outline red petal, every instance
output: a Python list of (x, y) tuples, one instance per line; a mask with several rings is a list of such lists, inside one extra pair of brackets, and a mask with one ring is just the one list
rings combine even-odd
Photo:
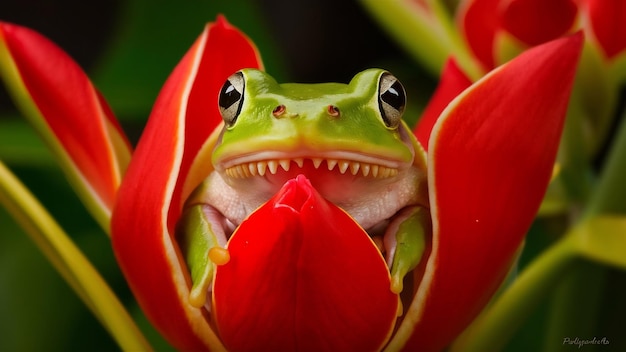
[[(582, 43), (582, 34), (573, 36), (547, 43), (529, 50), (485, 77), (464, 92), (434, 127), (430, 143), (429, 160), (429, 184), (434, 231), (432, 252), (415, 301), (407, 315), (414, 315), (418, 322), (406, 348), (427, 351), (439, 351), (467, 326), (486, 304), (505, 276), (541, 202), (552, 172), (573, 79)], [(406, 318), (400, 329), (407, 332), (413, 328)]]
[(221, 338), (229, 349), (239, 351), (378, 351), (388, 339), (395, 323), (399, 297), (391, 292), (389, 271), (382, 256), (365, 231), (346, 213), (322, 198), (303, 175), (287, 183), (271, 200), (251, 215), (237, 230), (228, 244), (231, 261), (217, 269), (214, 285), (214, 311)]
[(189, 279), (174, 238), (174, 228), (181, 211), (182, 203), (186, 195), (183, 188), (190, 178), (199, 180), (207, 176), (212, 170), (211, 163), (206, 163), (202, 173), (189, 174), (202, 146), (221, 121), (216, 100), (220, 87), (229, 75), (243, 67), (260, 67), (260, 62), (253, 44), (240, 32), (231, 26), (221, 17), (217, 22), (208, 26), (176, 68), (162, 89), (120, 189), (112, 221), (113, 246), (118, 260), (129, 283), (142, 308), (154, 325), (176, 348), (184, 350), (200, 350), (210, 346), (218, 348), (221, 344), (211, 329), (205, 312), (188, 305)]
[(414, 130), (417, 138), (423, 147), (427, 149), (432, 129), (437, 120), (440, 115), (450, 102), (464, 90), (471, 85), (471, 81), (461, 70), (454, 59), (449, 59), (444, 67), (438, 87), (431, 98), (419, 121)]
[(578, 10), (577, 5), (573, 0), (511, 0), (502, 13), (502, 26), (517, 38), (528, 45), (533, 46), (555, 39), (564, 35), (570, 31), (576, 19)]
[(500, 6), (501, 0), (466, 0), (460, 7), (458, 18), (458, 25), (464, 35), (470, 49), (483, 65), (486, 72), (495, 67), (494, 46), (496, 32), (500, 28), (499, 17), (496, 10)]
[(594, 36), (600, 44), (608, 58), (612, 58), (622, 52), (626, 49), (626, 27), (624, 24), (626, 17), (626, 2), (622, 0), (585, 0), (587, 3), (587, 10)]
[(0, 22), (0, 51), (8, 53), (10, 61), (3, 64), (13, 66), (17, 69), (6, 76), (17, 75), (5, 78), (16, 95), (16, 100), (48, 143), (53, 145), (52, 149), (61, 154), (62, 161), (70, 165), (65, 165), (73, 181), (89, 194), (88, 202), (96, 202), (98, 207), (102, 207), (108, 219), (123, 172), (130, 158), (131, 148), (110, 109), (79, 66), (61, 49), (43, 36), (27, 28)]

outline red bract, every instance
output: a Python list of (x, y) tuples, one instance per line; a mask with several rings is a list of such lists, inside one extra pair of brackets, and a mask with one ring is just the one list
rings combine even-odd
[(550, 178), (558, 146), (570, 92), (582, 43), (582, 34), (575, 35), (533, 48), (492, 72), (466, 90), (449, 105), (435, 125), (429, 142), (428, 163), (429, 189), (433, 222), (433, 246), (424, 277), (408, 315), (415, 313), (415, 325), (405, 320), (398, 333), (409, 328), (413, 331), (404, 348), (435, 352), (446, 346), (479, 312), (502, 282), (536, 213)]
[(510, 0), (507, 2), (501, 2), (502, 11), (500, 16), (502, 28), (506, 30), (524, 43), (531, 46), (541, 44), (559, 37), (568, 32), (573, 27), (577, 12), (576, 4), (574, 0), (553, 0), (549, 1), (539, 0)]
[(557, 38), (573, 30), (578, 11), (576, 2), (572, 0), (553, 0), (549, 1), (535, 0), (468, 0), (461, 3), (458, 15), (458, 25), (465, 37), (472, 51), (487, 71), (497, 66), (499, 62), (497, 55), (499, 42), (504, 35), (511, 35), (525, 45), (534, 46)]
[(174, 237), (174, 229), (184, 201), (193, 187), (212, 171), (209, 154), (202, 151), (203, 146), (216, 138), (215, 131), (221, 121), (217, 103), (219, 89), (230, 74), (244, 67), (257, 67), (261, 65), (256, 50), (247, 38), (221, 18), (214, 24), (208, 26), (176, 68), (162, 89), (120, 189), (112, 220), (112, 237), (114, 250), (123, 271), (138, 301), (154, 325), (177, 348), (185, 350), (200, 350), (208, 347), (221, 349), (221, 343), (213, 331), (205, 311), (189, 306), (189, 277)]
[(79, 66), (60, 48), (39, 34), (27, 28), (0, 22), (0, 55), (2, 74), (16, 102), (61, 160), (66, 172), (91, 211), (102, 222), (106, 222), (113, 207), (116, 192), (131, 154), (131, 148), (110, 109)]
[[(511, 50), (506, 45), (521, 46), (518, 50), (543, 43), (564, 36), (580, 28), (580, 23), (585, 30), (588, 39), (596, 43), (607, 59), (612, 59), (626, 49), (626, 27), (622, 25), (626, 14), (626, 5), (621, 0), (553, 0), (549, 1), (535, 0), (466, 0), (461, 3), (457, 16), (458, 26), (465, 38), (472, 52), (487, 71), (495, 67), (507, 58), (505, 53), (503, 58), (501, 51)], [(518, 43), (504, 45), (511, 37)]]
[(231, 258), (227, 264), (217, 268), (214, 284), (214, 313), (221, 338), (229, 349), (236, 351), (257, 351), (261, 350), (284, 351), (358, 351), (379, 350), (391, 335), (396, 319), (399, 297), (390, 290), (390, 274), (382, 255), (364, 230), (346, 213), (321, 197), (304, 176), (300, 175), (295, 179), (288, 181), (272, 199), (241, 224), (229, 241), (228, 248)]
[(619, 0), (581, 0), (587, 16), (587, 20), (592, 28), (591, 32), (608, 58), (613, 58), (626, 50), (626, 26), (624, 26), (624, 20), (626, 17), (626, 2)]
[(449, 59), (444, 67), (439, 84), (422, 115), (419, 122), (415, 127), (414, 132), (418, 140), (425, 149), (428, 150), (428, 143), (434, 125), (443, 111), (451, 101), (467, 88), (471, 85), (471, 81), (458, 66), (454, 59)]

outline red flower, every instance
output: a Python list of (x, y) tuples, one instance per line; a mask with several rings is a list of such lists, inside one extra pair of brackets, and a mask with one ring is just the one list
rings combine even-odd
[(626, 50), (626, 28), (623, 24), (623, 20), (626, 16), (626, 3), (618, 0), (579, 0), (583, 9), (586, 14), (586, 23), (591, 27), (589, 32), (599, 44), (605, 55), (611, 59), (622, 53)]
[[(383, 263), (357, 225), (333, 211), (307, 212), (302, 205), (311, 202), (321, 209), (336, 209), (323, 201), (302, 181), (291, 183), (271, 201), (250, 216), (233, 236), (229, 248), (233, 262), (218, 269), (215, 283), (214, 320), (186, 304), (189, 285), (171, 236), (181, 204), (151, 203), (146, 197), (154, 193), (166, 196), (190, 182), (181, 175), (174, 184), (165, 176), (159, 185), (155, 180), (155, 166), (168, 167), (151, 155), (165, 153), (169, 145), (156, 153), (155, 145), (139, 146), (122, 188), (113, 223), (115, 248), (132, 285), (144, 308), (164, 334), (180, 348), (189, 348), (203, 340), (208, 346), (220, 346), (214, 325), (228, 347), (254, 349), (266, 346), (293, 348), (324, 334), (328, 348), (345, 347), (334, 329), (343, 326), (357, 336), (368, 336), (359, 341), (376, 350), (394, 325), (388, 318), (377, 320), (381, 325), (377, 334), (371, 333), (372, 324), (360, 324), (368, 300), (355, 297), (349, 286), (334, 289), (331, 283), (358, 277), (357, 273), (371, 273), (372, 287), (388, 287), (389, 278), (379, 273)], [(492, 73), (461, 94), (434, 125), (428, 148), (429, 182), (434, 229), (431, 252), (423, 271), (414, 272), (415, 290), (405, 301), (406, 310), (389, 342), (395, 349), (404, 346), (436, 350), (445, 346), (478, 314), (504, 278), (538, 207), (550, 177), (581, 42), (579, 35), (537, 47)], [(327, 268), (350, 263), (335, 255), (313, 255), (319, 248), (312, 233), (326, 233), (334, 238), (341, 235), (350, 241), (333, 243), (333, 251), (326, 247), (324, 253), (345, 252), (354, 247), (364, 259), (363, 268), (343, 268), (354, 275), (330, 272)], [(385, 293), (372, 289), (362, 293), (372, 302), (380, 302), (380, 315), (388, 317), (393, 308)], [(312, 224), (331, 224), (343, 222), (340, 232), (313, 228)], [(305, 314), (302, 307), (320, 307), (322, 296), (328, 306), (314, 310), (315, 314)], [(304, 294), (310, 290), (296, 291), (296, 287), (316, 287), (319, 295)], [(267, 242), (252, 242), (254, 238), (267, 238)], [(143, 138), (152, 138), (149, 128)], [(288, 255), (268, 254), (271, 250)], [(157, 104), (155, 114), (162, 108)], [(145, 181), (152, 174), (151, 183)]]
[[(105, 164), (93, 173), (88, 167), (78, 175), (85, 180), (85, 188), (99, 190), (91, 198), (104, 197), (107, 210), (115, 197), (111, 228), (114, 251), (133, 292), (150, 320), (172, 345), (181, 350), (224, 349), (257, 350), (270, 347), (286, 349), (373, 350), (386, 346), (390, 349), (440, 350), (449, 344), (483, 308), (505, 277), (543, 196), (551, 174), (582, 39), (580, 34), (533, 48), (465, 89), (444, 109), (444, 103), (431, 110), (434, 117), (425, 120), (419, 140), (428, 148), (428, 184), (433, 230), (422, 264), (409, 275), (412, 282), (399, 297), (390, 291), (389, 271), (377, 248), (357, 223), (337, 207), (321, 198), (303, 176), (287, 182), (281, 191), (255, 212), (234, 232), (228, 247), (232, 260), (216, 270), (212, 312), (189, 304), (190, 278), (174, 234), (186, 198), (212, 170), (210, 155), (221, 127), (216, 98), (223, 81), (239, 68), (261, 66), (255, 49), (248, 39), (221, 18), (207, 28), (178, 65), (163, 88), (119, 190), (112, 172), (122, 170), (123, 162)], [(102, 155), (128, 156), (129, 149), (112, 118), (82, 72), (65, 55), (43, 38), (23, 28), (2, 24), (0, 56), (7, 61), (13, 86), (28, 113), (44, 123), (63, 157), (72, 151), (97, 150), (69, 160), (69, 170), (83, 170), (80, 164), (99, 161)], [(86, 96), (87, 107), (65, 133), (52, 127), (65, 124), (66, 114), (84, 105), (66, 97)], [(461, 89), (442, 90), (442, 101), (451, 100)], [(404, 307), (401, 317), (395, 320), (400, 297)], [(63, 70), (45, 70), (48, 60)]]
[(621, 24), (626, 15), (626, 5), (620, 0), (554, 0), (550, 1), (532, 0), (466, 0), (460, 5), (457, 15), (458, 25), (471, 50), (487, 71), (498, 65), (507, 55), (502, 52), (507, 50), (504, 43), (513, 41), (524, 47), (534, 46), (561, 37), (578, 29), (581, 21), (589, 38), (596, 43), (607, 59), (612, 59), (626, 49), (626, 30)]

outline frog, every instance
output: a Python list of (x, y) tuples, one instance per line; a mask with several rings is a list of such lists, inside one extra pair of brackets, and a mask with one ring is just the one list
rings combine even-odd
[(209, 305), (207, 301), (216, 267), (228, 261), (227, 243), (236, 228), (255, 210), (270, 199), (289, 180), (303, 174), (324, 198), (338, 206), (353, 218), (367, 233), (383, 255), (390, 270), (391, 290), (399, 295), (403, 288), (403, 278), (418, 265), (424, 253), (426, 238), (432, 233), (428, 200), (426, 162), (425, 152), (403, 118), (407, 103), (406, 90), (397, 78), (386, 70), (372, 68), (356, 74), (349, 83), (279, 83), (266, 72), (255, 69), (243, 69), (229, 76), (219, 93), (218, 102), (223, 125), (212, 152), (213, 170), (186, 201), (177, 231), (177, 236), (189, 270), (192, 284), (188, 301), (197, 308)]

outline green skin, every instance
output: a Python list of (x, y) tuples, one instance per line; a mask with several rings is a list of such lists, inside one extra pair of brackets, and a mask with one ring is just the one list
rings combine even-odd
[[(403, 277), (418, 265), (422, 256), (426, 237), (430, 235), (431, 228), (426, 185), (425, 153), (401, 118), (405, 100), (386, 105), (384, 95), (397, 80), (384, 70), (370, 69), (357, 74), (349, 84), (330, 83), (316, 84), (279, 84), (263, 71), (248, 69), (232, 76), (226, 84), (234, 82), (243, 99), (221, 110), (226, 122), (212, 154), (214, 170), (189, 199), (178, 229), (179, 241), (189, 267), (193, 284), (189, 302), (198, 308), (205, 305), (216, 265), (209, 256), (209, 250), (214, 247), (224, 248), (234, 229), (252, 212), (272, 197), (286, 181), (300, 174), (306, 175), (320, 194), (349, 213), (373, 238), (386, 258), (390, 271), (392, 292), (401, 293)], [(390, 91), (395, 93), (399, 90), (404, 99), (404, 91), (399, 82)]]

